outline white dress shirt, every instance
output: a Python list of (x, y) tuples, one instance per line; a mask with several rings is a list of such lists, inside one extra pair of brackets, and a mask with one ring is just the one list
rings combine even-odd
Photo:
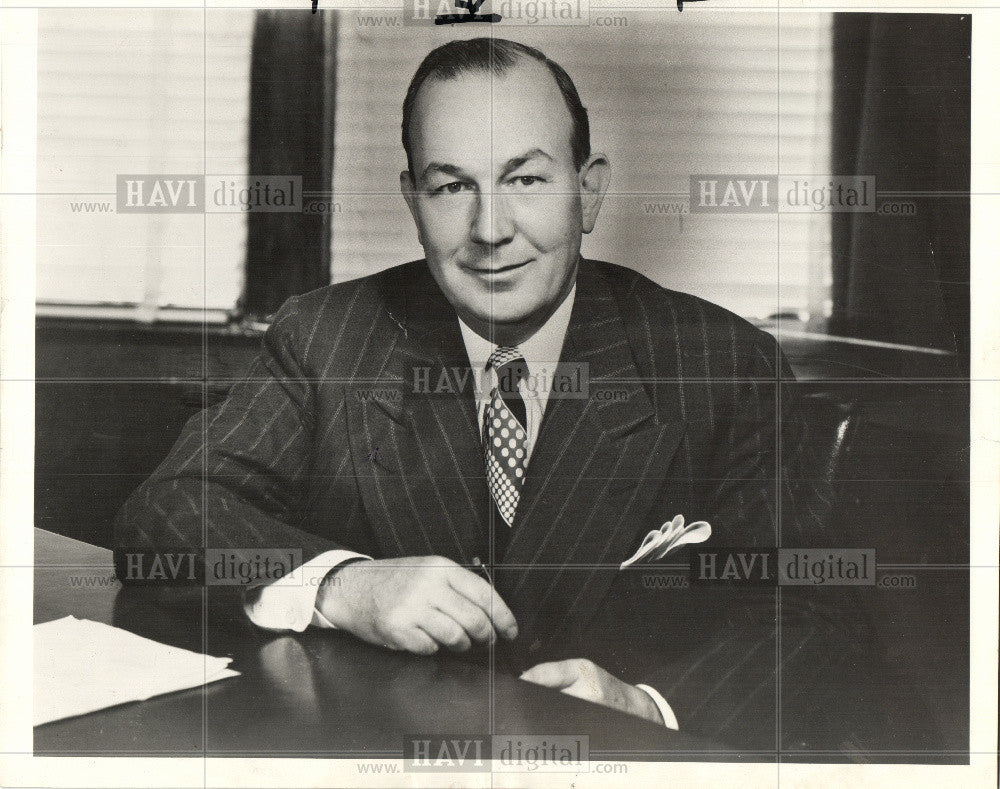
[[(266, 629), (304, 631), (310, 624), (322, 628), (335, 627), (315, 607), (320, 584), (331, 570), (349, 560), (368, 559), (372, 557), (346, 550), (332, 550), (319, 555), (276, 583), (251, 589), (245, 601), (246, 613), (254, 624)], [(576, 285), (544, 325), (531, 337), (518, 345), (527, 365), (528, 376), (518, 384), (525, 405), (527, 417), (525, 450), (528, 467), (551, 390), (551, 382), (560, 358), (575, 298)], [(496, 371), (485, 369), (490, 356), (497, 346), (475, 332), (459, 318), (461, 332), (474, 377), (478, 422), (481, 427), (492, 388), (498, 385)], [(676, 718), (667, 701), (651, 686), (636, 685), (652, 697), (668, 728), (678, 729)]]

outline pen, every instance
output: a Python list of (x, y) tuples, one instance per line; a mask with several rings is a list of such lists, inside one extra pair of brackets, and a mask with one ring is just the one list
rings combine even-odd
[(478, 568), (481, 569), (490, 585), (494, 587), (493, 581), (490, 575), (488, 568), (483, 563), (478, 556), (474, 556), (472, 562), (473, 565)]
[[(497, 667), (514, 676), (518, 676), (522, 671), (519, 660), (509, 644), (502, 639), (497, 639), (491, 646)], [(478, 556), (472, 558), (472, 564), (476, 569), (481, 570), (488, 583), (495, 588), (493, 580), (487, 567)]]

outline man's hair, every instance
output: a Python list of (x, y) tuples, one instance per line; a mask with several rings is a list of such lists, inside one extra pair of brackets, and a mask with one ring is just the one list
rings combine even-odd
[(504, 39), (480, 37), (449, 42), (432, 50), (423, 60), (411, 80), (403, 103), (402, 140), (410, 173), (414, 176), (410, 128), (414, 106), (420, 87), (430, 78), (445, 80), (454, 79), (466, 73), (490, 71), (500, 77), (522, 59), (529, 58), (546, 65), (554, 78), (565, 101), (572, 120), (571, 147), (574, 165), (579, 169), (590, 156), (590, 133), (588, 116), (573, 82), (565, 70), (538, 50), (520, 43)]

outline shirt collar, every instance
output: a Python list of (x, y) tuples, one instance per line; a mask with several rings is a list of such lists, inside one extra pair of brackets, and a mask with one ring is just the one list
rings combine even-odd
[[(533, 335), (517, 346), (524, 357), (530, 372), (552, 371), (559, 362), (575, 299), (576, 283), (574, 287), (544, 325)], [(459, 318), (461, 333), (471, 365), (475, 370), (483, 370), (492, 352), (497, 346), (478, 334)]]

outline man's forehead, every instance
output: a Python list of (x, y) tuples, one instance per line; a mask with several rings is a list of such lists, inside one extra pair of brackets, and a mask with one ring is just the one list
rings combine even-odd
[[(556, 159), (571, 155), (572, 118), (557, 84), (546, 66), (531, 59), (523, 59), (502, 74), (478, 71), (465, 73), (453, 79), (432, 79), (421, 86), (415, 105), (410, 134), (416, 158), (423, 162), (439, 161), (460, 165), (464, 162), (504, 162), (535, 147)], [(425, 165), (415, 163), (418, 171)]]

